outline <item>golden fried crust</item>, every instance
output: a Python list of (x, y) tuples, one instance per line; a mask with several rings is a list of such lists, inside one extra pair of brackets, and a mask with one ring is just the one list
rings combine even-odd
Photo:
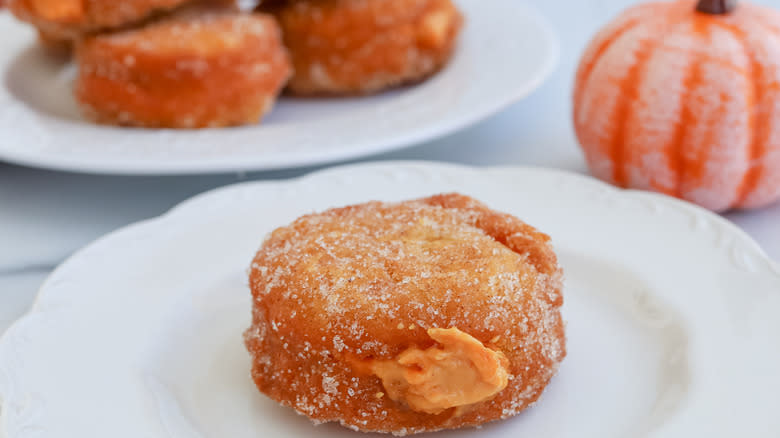
[(200, 12), (154, 23), (140, 29), (86, 38), (77, 45), (77, 59), (79, 70), (76, 86), (76, 95), (87, 116), (101, 123), (149, 127), (192, 128), (227, 126), (257, 122), (272, 107), (279, 92), (291, 74), (289, 59), (281, 41), (280, 31), (274, 19), (268, 15), (231, 12)]
[[(539, 397), (566, 354), (564, 328), (559, 310), (562, 303), (561, 272), (547, 236), (510, 215), (499, 213), (466, 196), (451, 194), (395, 204), (373, 202), (305, 216), (273, 232), (257, 254), (250, 269), (250, 285), (253, 296), (253, 324), (245, 333), (245, 342), (253, 358), (252, 377), (262, 393), (318, 422), (336, 421), (358, 430), (404, 434), (475, 425), (516, 415)], [(473, 406), (464, 413), (452, 408), (438, 414), (417, 413), (385, 396), (382, 381), (355, 368), (355, 358), (392, 360), (410, 347), (428, 348), (435, 344), (425, 332), (432, 327), (457, 328), (506, 356), (509, 362), (509, 385), (492, 399)]]
[(286, 44), (293, 59), (295, 74), (288, 88), (295, 94), (348, 94), (371, 93), (402, 84), (419, 81), (438, 71), (448, 60), (453, 52), (463, 19), (451, 0), (291, 0), (287, 2), (264, 2), (260, 7), (274, 13), (278, 18), (282, 27)]
[(9, 0), (9, 9), (20, 19), (30, 23), (47, 34), (58, 39), (72, 39), (84, 34), (106, 29), (117, 28), (143, 20), (157, 13), (171, 10), (187, 3), (192, 0), (15, 0)]

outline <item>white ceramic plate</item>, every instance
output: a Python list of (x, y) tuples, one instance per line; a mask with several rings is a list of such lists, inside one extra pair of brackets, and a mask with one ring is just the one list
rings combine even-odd
[(456, 190), (480, 198), (495, 208), (511, 212), (551, 234), (566, 273), (564, 318), (568, 321), (569, 355), (539, 404), (516, 418), (486, 426), (480, 431), (445, 432), (438, 436), (527, 437), (778, 437), (780, 397), (780, 267), (769, 260), (747, 236), (721, 218), (695, 207), (658, 195), (619, 191), (591, 179), (557, 171), (517, 168), (482, 170), (433, 164), (389, 163), (339, 168), (289, 182), (241, 184), (201, 195), (159, 218), (134, 225), (104, 237), (67, 261), (45, 282), (32, 312), (14, 325), (0, 341), (0, 396), (4, 400), (0, 428), (11, 438), (43, 437), (188, 438), (226, 437), (237, 438), (316, 436), (355, 437), (354, 433), (333, 425), (317, 427), (255, 391), (241, 334), (250, 322), (250, 299), (246, 277), (247, 266), (266, 233), (304, 213), (374, 199), (392, 201)]
[(427, 82), (376, 96), (338, 99), (301, 99), (283, 98), (262, 125), (225, 129), (197, 131), (145, 130), (97, 126), (81, 119), (71, 89), (74, 68), (46, 56), (36, 45), (34, 31), (0, 11), (0, 72), (3, 82), (0, 92), (0, 160), (33, 166), (74, 171), (123, 174), (176, 174), (260, 170), (305, 166), (359, 157), (404, 147), (455, 131), (486, 117), (523, 98), (540, 85), (552, 70), (558, 58), (557, 40), (548, 24), (533, 9), (514, 0), (458, 0), (467, 20), (459, 49), (448, 68)]

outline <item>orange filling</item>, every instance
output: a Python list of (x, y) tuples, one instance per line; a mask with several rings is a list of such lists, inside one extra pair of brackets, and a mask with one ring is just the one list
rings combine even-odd
[(394, 360), (368, 360), (362, 367), (381, 379), (388, 396), (393, 400), (407, 404), (412, 410), (432, 414), (437, 414), (454, 407), (462, 410), (471, 405), (489, 400), (505, 388), (508, 382), (508, 360), (502, 353), (485, 347), (480, 341), (456, 328), (445, 329), (433, 328), (427, 331), (428, 335), (439, 344), (424, 350), (414, 347), (407, 349)]

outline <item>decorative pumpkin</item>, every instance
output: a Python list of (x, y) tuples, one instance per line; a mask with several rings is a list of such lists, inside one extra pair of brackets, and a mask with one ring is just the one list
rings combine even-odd
[(764, 206), (780, 198), (780, 12), (741, 2), (722, 0), (680, 0), (673, 2), (648, 3), (629, 9), (599, 33), (584, 54), (576, 79), (574, 94), (574, 125), (593, 175), (619, 186), (657, 191), (684, 199), (716, 211)]

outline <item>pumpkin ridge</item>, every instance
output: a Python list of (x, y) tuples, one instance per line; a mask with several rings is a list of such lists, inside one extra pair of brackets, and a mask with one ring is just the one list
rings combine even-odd
[[(625, 188), (629, 186), (629, 171), (630, 163), (625, 160), (626, 152), (629, 143), (627, 139), (628, 121), (631, 120), (636, 110), (636, 104), (640, 98), (638, 84), (643, 81), (648, 69), (647, 65), (657, 50), (663, 47), (664, 38), (648, 38), (639, 42), (640, 47), (636, 52), (636, 58), (633, 65), (628, 70), (618, 86), (621, 91), (619, 99), (614, 112), (616, 114), (614, 122), (617, 128), (607, 146), (607, 155), (613, 164), (612, 173), (612, 179), (615, 185)], [(677, 13), (674, 3), (657, 3), (654, 5), (669, 5), (670, 7), (663, 9), (664, 13), (654, 17), (661, 23), (657, 34), (665, 35), (669, 29), (673, 29), (685, 22), (686, 17)]]
[(772, 34), (777, 37), (780, 38), (780, 28), (777, 28), (766, 22), (765, 20), (761, 19), (757, 19), (756, 22), (760, 27), (768, 33)]
[(757, 162), (764, 153), (764, 128), (766, 121), (759, 120), (766, 112), (759, 111), (759, 101), (763, 92), (760, 79), (763, 75), (763, 65), (757, 60), (754, 52), (746, 42), (747, 37), (745, 31), (737, 25), (716, 21), (716, 25), (734, 34), (735, 38), (739, 41), (748, 57), (749, 61), (750, 71), (748, 75), (751, 84), (752, 100), (749, 130), (751, 137), (750, 145), (748, 149), (748, 168), (742, 180), (737, 189), (737, 193), (734, 205), (739, 206), (743, 204), (761, 179), (764, 166)]
[(634, 64), (628, 71), (619, 86), (621, 90), (620, 100), (615, 110), (616, 116), (615, 123), (617, 127), (609, 147), (610, 160), (614, 163), (613, 170), (613, 179), (618, 186), (626, 188), (628, 181), (626, 165), (624, 159), (626, 143), (626, 123), (631, 117), (634, 108), (634, 104), (638, 98), (638, 91), (636, 84), (640, 83), (647, 70), (646, 65), (660, 44), (658, 39), (648, 38), (640, 43), (640, 47), (637, 51), (636, 60)]
[(591, 61), (581, 67), (577, 74), (574, 89), (574, 102), (580, 102), (585, 86), (599, 61), (609, 49), (616, 42), (627, 32), (641, 21), (640, 17), (627, 21), (621, 26), (620, 26), (601, 43), (591, 57)]
[(700, 63), (702, 56), (698, 54), (692, 61), (683, 83), (684, 94), (681, 98), (682, 105), (680, 111), (680, 119), (675, 131), (671, 144), (670, 165), (674, 172), (676, 179), (672, 195), (678, 198), (682, 196), (682, 189), (687, 169), (683, 147), (687, 132), (687, 127), (695, 118), (688, 103), (695, 84), (699, 82), (701, 77)]
[[(741, 74), (748, 74), (749, 72), (736, 64), (728, 61), (708, 54), (704, 51), (699, 51), (691, 49), (685, 49), (664, 44), (660, 42), (659, 49), (669, 52), (690, 53), (696, 56), (699, 62), (703, 62), (705, 61), (709, 63), (716, 64), (724, 69), (728, 69)], [(780, 34), (778, 36), (780, 40)]]
[(752, 7), (746, 10), (749, 15), (750, 19), (754, 20), (754, 24), (758, 24), (764, 30), (774, 35), (780, 39), (780, 27), (776, 27), (771, 21), (767, 20), (765, 15), (764, 15), (758, 10), (756, 5), (748, 5)]

